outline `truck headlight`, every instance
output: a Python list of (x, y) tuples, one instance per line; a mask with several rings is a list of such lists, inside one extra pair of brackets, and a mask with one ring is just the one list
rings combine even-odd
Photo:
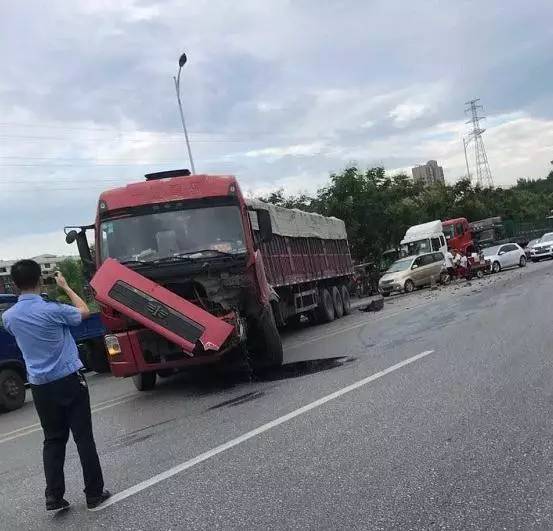
[(104, 339), (106, 348), (109, 356), (116, 356), (121, 354), (121, 348), (118, 339), (115, 335), (106, 335)]

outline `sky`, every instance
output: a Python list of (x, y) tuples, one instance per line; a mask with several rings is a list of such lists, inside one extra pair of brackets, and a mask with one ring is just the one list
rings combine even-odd
[(519, 178), (546, 177), (553, 159), (553, 6), (551, 0), (522, 1), (404, 0), (177, 0), (13, 1), (0, 0), (0, 48), (3, 52), (0, 95), (0, 259), (38, 255), (45, 252), (64, 254), (76, 252), (64, 243), (63, 226), (92, 223), (100, 191), (139, 180), (148, 172), (189, 167), (173, 84), (179, 55), (185, 50), (189, 59), (182, 72), (182, 97), (197, 173), (236, 174), (245, 193), (254, 195), (283, 187), (288, 193), (313, 192), (328, 181), (329, 174), (354, 163), (363, 168), (381, 164), (390, 172), (410, 171), (410, 167), (436, 158), (450, 183), (466, 174), (462, 140), (467, 131), (465, 101), (479, 97), (484, 107), (484, 139), (495, 185), (512, 185)]

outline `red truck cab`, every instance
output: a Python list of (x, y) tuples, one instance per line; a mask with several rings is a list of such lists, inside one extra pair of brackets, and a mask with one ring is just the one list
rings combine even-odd
[[(192, 175), (185, 169), (146, 175), (146, 180), (102, 193), (99, 199), (95, 224), (67, 234), (68, 243), (76, 241), (96, 299), (100, 304), (103, 321), (110, 332), (105, 338), (112, 373), (117, 376), (138, 376), (135, 383), (140, 390), (153, 387), (157, 373), (215, 361), (236, 348), (253, 349), (260, 354), (256, 360), (259, 365), (282, 364), (282, 348), (270, 304), (270, 291), (259, 250), (253, 236), (249, 212), (237, 182), (233, 176)], [(259, 241), (268, 241), (271, 236), (270, 218), (260, 211), (257, 215)], [(94, 228), (95, 232), (95, 256), (93, 260), (84, 231)]]
[(452, 251), (456, 250), (462, 254), (471, 253), (474, 251), (474, 246), (473, 235), (469, 224), (466, 218), (456, 218), (443, 221), (442, 226), (443, 232), (446, 238), (448, 249)]

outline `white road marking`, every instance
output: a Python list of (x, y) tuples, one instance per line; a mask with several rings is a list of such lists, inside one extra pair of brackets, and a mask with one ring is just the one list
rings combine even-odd
[(355, 329), (364, 327), (376, 322), (384, 320), (393, 317), (411, 310), (415, 310), (433, 304), (434, 300), (430, 302), (421, 304), (403, 309), (396, 312), (380, 316), (380, 317), (369, 321), (365, 321), (324, 334), (288, 345), (284, 345), (286, 350), (290, 350), (298, 348), (311, 343), (330, 338)]
[(103, 504), (91, 511), (99, 511), (126, 499), (148, 488), (174, 476), (186, 470), (242, 443), (273, 428), (278, 426), (359, 388), (384, 376), (431, 354), (434, 350), (429, 350), (402, 361), (385, 369), (334, 392), (278, 418), (248, 432), (240, 436), (203, 453), (194, 458), (184, 462), (118, 493), (114, 495)]
[[(8, 432), (0, 435), (0, 444), (22, 437), (23, 437), (42, 430), (40, 423), (36, 423), (31, 425)], [(99, 403), (92, 407), (91, 411), (94, 413), (128, 402), (134, 399), (138, 396), (138, 393), (129, 394)]]

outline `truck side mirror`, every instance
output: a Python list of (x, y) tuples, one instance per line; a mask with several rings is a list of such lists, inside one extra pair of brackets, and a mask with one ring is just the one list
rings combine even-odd
[(273, 235), (272, 228), (270, 213), (268, 210), (260, 209), (256, 211), (257, 215), (259, 231), (259, 236), (260, 242), (265, 243), (271, 241)]
[(66, 242), (67, 244), (71, 244), (75, 242), (78, 234), (76, 230), (72, 230), (66, 234)]
[(71, 244), (76, 242), (83, 268), (83, 274), (89, 282), (96, 271), (95, 265), (86, 236), (86, 228), (82, 228), (79, 232), (75, 230), (71, 230), (66, 233), (66, 243)]

